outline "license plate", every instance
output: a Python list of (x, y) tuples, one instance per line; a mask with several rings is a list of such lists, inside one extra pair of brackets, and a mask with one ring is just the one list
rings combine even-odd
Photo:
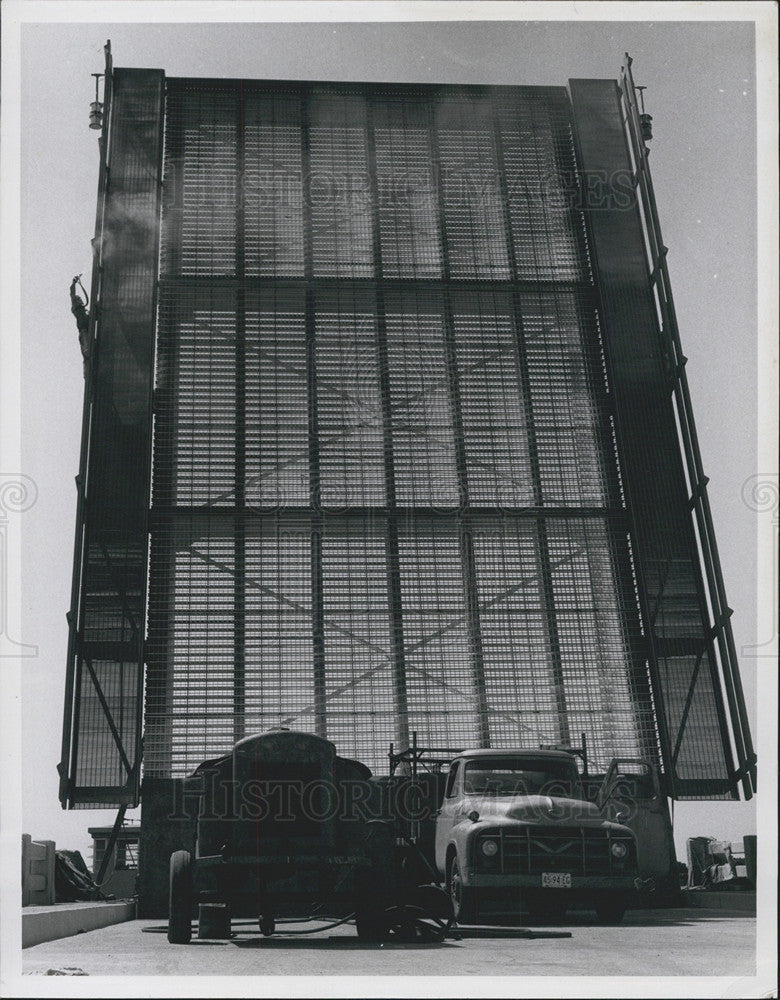
[(572, 877), (570, 873), (542, 873), (542, 887), (551, 888), (571, 888), (572, 882)]

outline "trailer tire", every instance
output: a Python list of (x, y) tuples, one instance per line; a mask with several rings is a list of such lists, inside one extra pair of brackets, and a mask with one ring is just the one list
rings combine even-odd
[(367, 906), (358, 908), (355, 913), (355, 920), (357, 933), (360, 940), (371, 943), (378, 943), (386, 940), (389, 932), (387, 916), (384, 910), (376, 908), (376, 904), (372, 907)]
[(193, 900), (192, 859), (188, 851), (176, 851), (171, 856), (169, 878), (169, 899), (168, 942), (174, 944), (186, 944), (190, 942), (192, 933), (191, 925)]

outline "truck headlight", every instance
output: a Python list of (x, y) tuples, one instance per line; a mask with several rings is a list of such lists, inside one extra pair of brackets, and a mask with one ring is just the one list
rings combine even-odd
[(614, 841), (611, 845), (611, 851), (613, 856), (617, 859), (622, 859), (626, 857), (628, 853), (628, 847), (624, 842), (618, 841)]
[(482, 841), (481, 846), (482, 853), (487, 857), (493, 857), (499, 852), (498, 844), (493, 840), (487, 839)]

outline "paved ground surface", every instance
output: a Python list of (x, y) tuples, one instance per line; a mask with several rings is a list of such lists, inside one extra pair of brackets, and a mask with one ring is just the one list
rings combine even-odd
[(552, 928), (534, 927), (531, 939), (524, 928), (479, 928), (464, 932), (464, 939), (434, 945), (368, 944), (357, 941), (354, 928), (348, 925), (306, 937), (274, 936), (262, 939), (255, 924), (236, 924), (232, 941), (194, 941), (189, 945), (169, 945), (162, 922), (150, 920), (134, 921), (31, 947), (23, 952), (24, 975), (68, 974), (107, 975), (377, 975), (481, 976), (503, 974), (515, 976), (755, 976), (755, 918), (743, 912), (679, 909), (629, 912), (621, 926), (604, 927), (586, 912), (571, 914), (563, 925)]

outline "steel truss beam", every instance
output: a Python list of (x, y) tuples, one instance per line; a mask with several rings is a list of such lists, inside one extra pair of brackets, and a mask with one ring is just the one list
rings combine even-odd
[[(732, 609), (728, 608), (707, 491), (708, 478), (704, 475), (687, 378), (668, 269), (648, 158), (648, 149), (643, 139), (631, 58), (626, 54), (621, 73), (621, 88), (626, 110), (625, 126), (635, 165), (640, 205), (644, 221), (651, 283), (655, 287), (660, 335), (670, 347), (670, 378), (678, 417), (681, 448), (691, 489), (690, 504), (696, 523), (699, 555), (704, 567), (702, 614), (706, 622), (709, 616), (707, 602), (713, 611), (711, 637), (717, 641), (718, 657), (711, 655), (709, 661), (713, 687), (718, 693), (721, 685), (714, 665), (719, 661), (729, 710), (737, 767), (745, 797), (750, 799), (756, 786), (756, 762), (738, 666), (731, 622)], [(683, 739), (704, 651), (696, 658), (672, 756), (673, 765), (677, 760)], [(715, 652), (710, 642), (709, 653)]]

